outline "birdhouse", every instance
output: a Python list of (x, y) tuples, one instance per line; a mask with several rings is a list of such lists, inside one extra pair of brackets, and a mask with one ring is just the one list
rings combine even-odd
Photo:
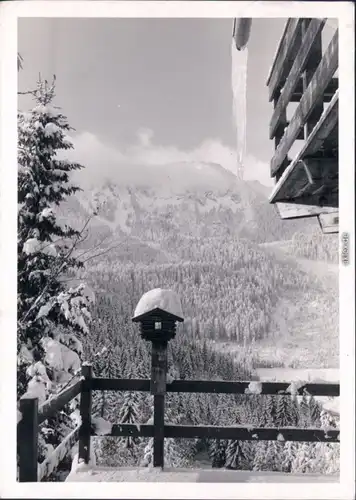
[(178, 295), (173, 290), (153, 289), (143, 295), (140, 300), (135, 310), (132, 321), (140, 324), (141, 332), (141, 337), (145, 340), (157, 343), (166, 343), (174, 337), (176, 333), (176, 323), (184, 321), (182, 312), (181, 303)]

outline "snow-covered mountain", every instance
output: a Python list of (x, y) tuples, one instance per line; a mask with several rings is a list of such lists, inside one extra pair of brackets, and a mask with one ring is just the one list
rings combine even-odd
[(234, 235), (259, 242), (287, 239), (301, 227), (301, 222), (281, 221), (274, 208), (268, 202), (269, 189), (256, 181), (239, 181), (233, 173), (214, 163), (190, 162), (184, 162), (161, 165), (130, 165), (126, 168), (118, 181), (104, 180), (101, 185), (97, 185), (78, 194), (68, 202), (63, 213), (80, 221), (95, 210), (97, 214), (91, 225), (92, 231), (119, 237), (125, 235), (151, 240), (167, 234), (181, 233), (204, 237)]

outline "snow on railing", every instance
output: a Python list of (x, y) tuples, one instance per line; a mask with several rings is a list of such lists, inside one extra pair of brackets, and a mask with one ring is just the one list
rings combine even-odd
[(49, 477), (73, 447), (77, 441), (79, 436), (79, 431), (80, 427), (78, 425), (71, 433), (67, 435), (64, 439), (54, 450), (42, 463), (38, 464), (38, 474), (37, 478), (40, 482), (44, 477)]

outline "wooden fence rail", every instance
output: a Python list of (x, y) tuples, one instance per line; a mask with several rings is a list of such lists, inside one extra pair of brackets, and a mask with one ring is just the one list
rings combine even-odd
[[(340, 440), (340, 431), (337, 429), (324, 430), (319, 428), (308, 428), (284, 427), (275, 428), (244, 425), (228, 426), (206, 426), (173, 425), (167, 424), (164, 427), (164, 438), (185, 438), (190, 439), (195, 438), (218, 439), (224, 439), (246, 441), (259, 441), (263, 440), (270, 441), (326, 442), (331, 442), (338, 443)], [(132, 424), (113, 424), (111, 432), (105, 436), (120, 437), (154, 437), (154, 425), (150, 424), (144, 424), (140, 425)], [(92, 430), (92, 436), (97, 435)]]
[[(271, 395), (288, 395), (295, 391), (296, 395), (301, 395), (306, 394), (316, 396), (325, 396), (336, 397), (340, 395), (339, 383), (307, 383), (300, 385), (287, 382), (228, 381), (212, 380), (176, 380), (166, 385), (166, 392), (179, 393), (204, 393), (227, 394), (254, 394)], [(123, 391), (133, 391), (150, 392), (150, 379), (123, 379), (101, 378), (93, 378), (91, 381), (91, 390), (98, 390)], [(259, 388), (257, 391), (253, 388), (257, 382)], [(248, 388), (252, 386), (252, 391)]]
[(82, 385), (82, 380), (78, 380), (67, 388), (62, 391), (54, 398), (47, 401), (40, 406), (38, 410), (38, 424), (40, 424), (47, 419), (52, 417), (59, 411), (68, 403), (81, 393)]
[[(20, 403), (20, 410), (22, 417), (18, 424), (19, 478), (20, 482), (34, 482), (43, 480), (51, 474), (77, 441), (79, 441), (79, 460), (89, 463), (91, 441), (90, 437), (96, 435), (91, 421), (91, 405), (92, 391), (140, 391), (149, 392), (151, 388), (151, 379), (116, 379), (92, 377), (92, 367), (85, 364), (82, 368), (82, 378), (39, 407), (37, 398), (21, 398)], [(153, 424), (113, 424), (110, 432), (105, 436), (120, 437), (137, 437), (158, 439), (159, 444), (166, 438), (190, 438), (227, 439), (257, 441), (261, 440), (322, 442), (337, 443), (341, 440), (339, 429), (332, 429), (284, 427), (279, 428), (255, 427), (250, 425), (222, 426), (197, 426), (164, 424), (164, 417), (159, 423), (155, 417)], [(288, 395), (339, 396), (340, 391), (339, 384), (331, 383), (308, 383), (296, 385), (284, 382), (174, 380), (166, 385), (166, 392), (177, 393), (245, 394), (252, 398), (262, 395)], [(80, 405), (81, 425), (72, 431), (44, 462), (38, 465), (38, 425), (53, 416), (80, 393)], [(163, 450), (157, 445), (154, 449), (154, 466), (163, 467)], [(164, 410), (164, 394), (160, 403)]]

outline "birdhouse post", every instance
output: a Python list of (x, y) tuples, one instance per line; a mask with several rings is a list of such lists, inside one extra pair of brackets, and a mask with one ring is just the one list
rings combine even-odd
[(166, 386), (167, 368), (167, 347), (170, 340), (175, 337), (176, 331), (176, 323), (183, 321), (180, 299), (176, 293), (170, 290), (154, 289), (143, 295), (136, 308), (132, 321), (140, 324), (141, 331), (140, 334), (143, 339), (152, 343), (151, 358), (151, 380), (150, 389), (154, 399), (154, 436), (153, 467), (164, 467), (164, 413)]

